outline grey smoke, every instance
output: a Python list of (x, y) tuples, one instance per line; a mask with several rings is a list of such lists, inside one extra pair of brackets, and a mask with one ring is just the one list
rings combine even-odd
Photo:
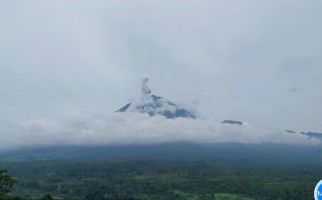
[(148, 95), (151, 94), (151, 91), (147, 84), (147, 82), (150, 80), (148, 78), (144, 78), (142, 81), (141, 90), (142, 88), (142, 94)]

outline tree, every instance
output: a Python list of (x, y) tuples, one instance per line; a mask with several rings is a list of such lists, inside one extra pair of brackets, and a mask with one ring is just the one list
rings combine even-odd
[(8, 194), (9, 192), (9, 191), (16, 182), (11, 176), (7, 174), (7, 170), (1, 169), (0, 170), (0, 200), (16, 200), (20, 199), (16, 197), (12, 197)]

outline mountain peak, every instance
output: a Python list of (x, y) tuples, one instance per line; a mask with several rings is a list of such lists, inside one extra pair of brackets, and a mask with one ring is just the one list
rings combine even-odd
[(155, 95), (153, 95), (151, 90), (148, 86), (148, 83), (149, 79), (145, 77), (142, 81), (141, 86), (141, 98), (138, 100), (129, 103), (117, 110), (116, 112), (133, 112), (146, 113), (150, 116), (153, 116), (160, 115), (170, 119), (181, 117), (184, 118), (196, 118), (195, 114), (191, 111), (180, 106), (162, 97)]

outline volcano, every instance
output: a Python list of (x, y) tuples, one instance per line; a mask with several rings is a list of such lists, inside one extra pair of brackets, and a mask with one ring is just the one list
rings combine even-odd
[(169, 119), (180, 118), (190, 118), (195, 119), (196, 115), (191, 111), (176, 104), (171, 101), (160, 96), (154, 95), (149, 88), (147, 83), (149, 79), (145, 78), (142, 80), (141, 89), (141, 96), (138, 100), (129, 103), (117, 110), (116, 112), (134, 112), (145, 113), (152, 117), (152, 116), (156, 116), (158, 115), (163, 116)]

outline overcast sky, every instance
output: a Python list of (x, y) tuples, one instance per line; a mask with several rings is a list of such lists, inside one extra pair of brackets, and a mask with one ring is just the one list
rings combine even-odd
[(140, 91), (140, 82), (143, 77), (149, 77), (152, 92), (178, 103), (196, 109), (202, 118), (214, 120), (235, 119), (269, 127), (302, 130), (322, 131), (322, 1), (318, 0), (303, 1), (285, 0), (260, 1), (256, 0), (109, 0), (82, 1), (43, 0), (0, 0), (0, 119), (10, 121), (29, 120), (48, 117), (56, 118), (73, 113), (85, 112), (96, 113), (111, 113), (138, 95)]

